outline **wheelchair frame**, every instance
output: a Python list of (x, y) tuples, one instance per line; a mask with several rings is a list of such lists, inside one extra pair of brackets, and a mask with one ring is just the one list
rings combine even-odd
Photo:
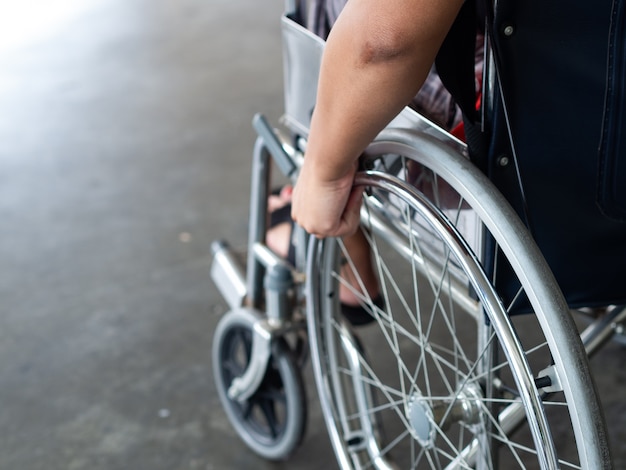
[[(544, 408), (554, 394), (569, 394), (560, 405), (572, 407), (569, 418), (573, 423), (580, 468), (611, 468), (605, 426), (586, 360), (619, 330), (626, 316), (626, 308), (611, 306), (578, 337), (569, 309), (539, 249), (513, 209), (480, 171), (468, 163), (466, 145), (407, 107), (367, 150), (356, 183), (368, 188), (369, 201), (361, 216), (367, 230), (402, 254), (408, 240), (445, 237), (444, 260), (429, 261), (426, 254), (405, 253), (409, 266), (422, 266), (420, 276), (442, 278), (441, 265), (454, 273), (446, 278), (451, 302), (476, 319), (478, 342), (491, 343), (497, 335), (517, 392), (506, 407), (490, 396), (486, 385), (459, 388), (448, 401), (424, 398), (423, 387), (410, 385), (402, 410), (412, 449), (421, 448), (423, 454), (438, 455), (445, 463), (424, 456), (429, 468), (494, 468), (500, 460), (493, 455), (485, 455), (478, 449), (491, 449), (495, 441), (506, 439), (528, 417), (533, 439), (552, 433)], [(290, 265), (266, 247), (267, 211), (272, 161), (285, 176), (295, 181), (304, 153), (324, 42), (298, 24), (296, 2), (288, 2), (283, 22), (287, 138), (258, 114), (252, 122), (258, 134), (253, 156), (248, 242), (245, 261), (223, 241), (214, 242), (211, 276), (231, 310), (224, 315), (214, 335), (213, 364), (218, 391), (231, 422), (247, 445), (264, 458), (281, 459), (288, 457), (302, 440), (306, 419), (306, 398), (299, 372), (308, 340), (318, 391), (338, 462), (342, 468), (395, 468), (380, 435), (373, 373), (362, 343), (352, 327), (340, 319), (338, 300), (333, 296), (342, 273), (336, 259), (347, 255), (334, 240), (315, 240), (295, 226), (296, 264)], [(487, 238), (495, 239), (521, 280), (524, 293), (531, 301), (554, 363), (538, 371), (531, 371), (522, 345), (499, 297), (481, 266)], [(439, 180), (461, 187), (461, 202), (472, 206), (464, 233), (446, 217), (446, 207), (431, 207), (428, 198), (411, 186), (407, 173), (415, 161)], [(280, 377), (277, 382), (286, 405), (268, 432), (256, 419), (245, 415), (260, 402), (258, 396), (270, 377)], [(437, 454), (439, 439), (446, 434), (442, 420), (458, 412), (460, 450), (455, 455)], [(545, 447), (534, 441), (537, 468), (556, 468), (563, 463), (551, 438)], [(371, 298), (362, 299), (382, 329), (396, 321), (373, 307)], [(413, 213), (431, 215), (433, 229), (415, 225)], [(491, 371), (490, 359), (477, 357), (473, 367)], [(353, 404), (360, 424), (355, 431), (346, 408)], [(233, 362), (243, 347), (243, 360), (236, 370), (223, 365)], [(448, 410), (443, 418), (434, 416), (442, 403)], [(388, 165), (389, 155), (404, 155), (399, 166), (397, 157)], [(465, 383), (475, 372), (472, 368), (464, 373)], [(487, 82), (498, 80), (492, 67)], [(512, 458), (526, 468), (514, 449)], [(339, 363), (349, 372), (340, 378)], [(477, 226), (488, 227), (488, 233), (476, 232)], [(395, 228), (404, 224), (408, 237)], [(403, 205), (399, 215), (393, 211), (396, 204)], [(448, 265), (460, 265), (461, 275)], [(384, 386), (377, 391), (389, 399)], [(416, 380), (421, 373), (419, 364), (414, 372)], [(339, 397), (349, 388), (349, 399)], [(564, 366), (576, 364), (571, 372)]]

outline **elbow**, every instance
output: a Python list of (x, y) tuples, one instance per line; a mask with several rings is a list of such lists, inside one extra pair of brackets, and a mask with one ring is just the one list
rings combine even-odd
[(363, 66), (392, 62), (397, 60), (412, 53), (412, 48), (413, 44), (400, 34), (388, 31), (375, 35), (370, 35), (358, 43), (358, 63)]

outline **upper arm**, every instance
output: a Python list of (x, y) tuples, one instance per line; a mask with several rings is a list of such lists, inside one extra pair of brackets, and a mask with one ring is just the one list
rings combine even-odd
[(331, 32), (331, 36), (339, 36), (342, 42), (349, 41), (358, 51), (358, 60), (365, 64), (392, 61), (406, 54), (420, 54), (427, 60), (433, 61), (439, 47), (462, 5), (463, 0), (349, 0)]

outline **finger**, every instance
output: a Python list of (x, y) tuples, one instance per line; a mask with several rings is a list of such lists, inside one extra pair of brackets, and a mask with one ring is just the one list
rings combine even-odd
[(343, 235), (351, 235), (356, 232), (360, 223), (360, 212), (363, 196), (363, 191), (359, 188), (353, 188), (348, 199), (343, 217), (345, 222), (345, 227)]
[(358, 187), (353, 187), (349, 196), (346, 206), (346, 210), (359, 210), (360, 212), (360, 207), (362, 203), (363, 195), (363, 189)]

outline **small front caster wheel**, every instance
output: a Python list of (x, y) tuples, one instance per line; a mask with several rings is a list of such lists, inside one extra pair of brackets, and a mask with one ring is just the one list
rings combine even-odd
[(228, 312), (219, 322), (214, 335), (212, 356), (214, 375), (219, 396), (230, 422), (244, 442), (258, 455), (271, 460), (281, 460), (287, 458), (301, 442), (304, 432), (306, 420), (306, 400), (302, 378), (291, 350), (282, 338), (272, 339), (271, 354), (264, 376), (257, 390), (247, 399), (242, 402), (229, 398), (228, 392), (233, 380), (243, 375), (251, 361), (254, 324), (263, 317), (255, 311), (248, 309), (240, 309)]

